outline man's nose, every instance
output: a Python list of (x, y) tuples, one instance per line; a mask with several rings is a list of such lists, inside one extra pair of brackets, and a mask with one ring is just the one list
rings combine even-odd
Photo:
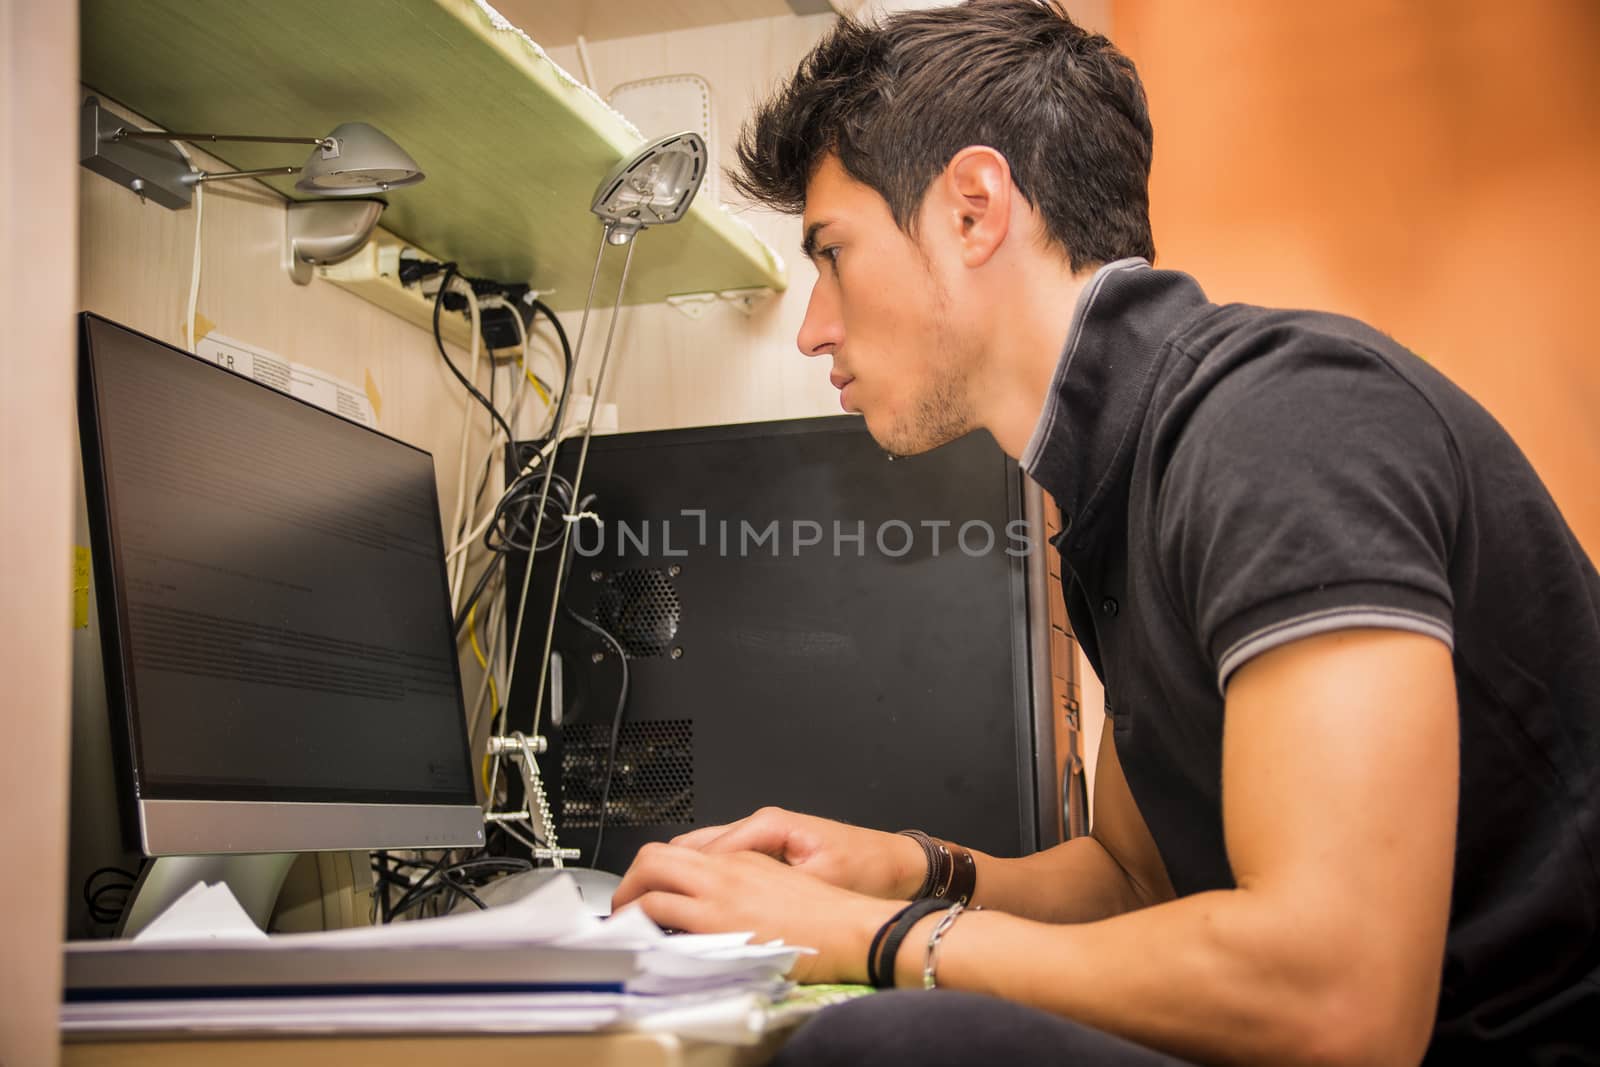
[(842, 339), (842, 327), (838, 313), (837, 303), (826, 294), (822, 285), (818, 284), (813, 286), (806, 312), (797, 336), (797, 345), (802, 354), (809, 356), (825, 355), (834, 351)]

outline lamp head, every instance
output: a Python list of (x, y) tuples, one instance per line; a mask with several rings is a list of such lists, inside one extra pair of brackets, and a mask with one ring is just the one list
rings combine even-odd
[(402, 148), (374, 127), (362, 122), (347, 122), (338, 126), (310, 154), (295, 188), (306, 193), (343, 196), (375, 195), (395, 188), (420, 182), (424, 176), (417, 164)]
[(707, 148), (698, 133), (686, 132), (665, 136), (649, 143), (614, 166), (597, 188), (591, 209), (607, 226), (610, 243), (626, 244), (639, 231), (649, 226), (676, 222), (687, 212), (707, 170)]

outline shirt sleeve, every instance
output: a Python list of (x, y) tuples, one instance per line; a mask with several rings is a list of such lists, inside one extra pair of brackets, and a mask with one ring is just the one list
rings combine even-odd
[(1400, 629), (1430, 635), (1454, 647), (1449, 559), (1462, 494), (1455, 450), (1442, 419), (1422, 394), (1382, 357), (1348, 340), (1328, 338), (1323, 345), (1260, 357), (1227, 374), (1199, 400), (1177, 440), (1158, 500), (1157, 526), (1168, 583), (1212, 663), (1221, 693), (1233, 672), (1252, 658), (1289, 642), (1334, 630), (1363, 627)]

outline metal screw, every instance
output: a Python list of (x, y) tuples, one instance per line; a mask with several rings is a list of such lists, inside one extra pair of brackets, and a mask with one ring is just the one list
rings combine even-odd
[(682, 567), (678, 565), (673, 565), (668, 568), (668, 575), (671, 577), (675, 577), (681, 574)]
[(683, 655), (683, 649), (680, 647), (675, 647), (671, 649), (670, 656), (673, 660), (681, 659)]
[(602, 581), (604, 576), (602, 571), (598, 570), (592, 570), (590, 574), (590, 580), (593, 582), (598, 582)]
[(604, 660), (605, 654), (600, 651), (596, 651), (591, 654), (591, 661), (598, 664)]

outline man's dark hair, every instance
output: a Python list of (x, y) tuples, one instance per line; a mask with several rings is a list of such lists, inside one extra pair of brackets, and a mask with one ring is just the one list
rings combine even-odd
[(927, 187), (959, 150), (975, 144), (994, 148), (1007, 158), (1015, 185), (1042, 216), (1048, 237), (1067, 252), (1073, 270), (1129, 256), (1155, 257), (1148, 219), (1148, 180), (1153, 140), (1145, 96), (1133, 63), (1101, 35), (1088, 33), (1042, 0), (975, 0), (961, 6), (899, 14), (872, 26), (844, 19), (803, 59), (793, 79), (745, 124), (738, 147), (739, 167), (729, 178), (745, 196), (791, 214), (803, 212), (808, 181), (827, 153), (835, 153), (846, 172), (882, 195), (901, 229), (910, 234)]

